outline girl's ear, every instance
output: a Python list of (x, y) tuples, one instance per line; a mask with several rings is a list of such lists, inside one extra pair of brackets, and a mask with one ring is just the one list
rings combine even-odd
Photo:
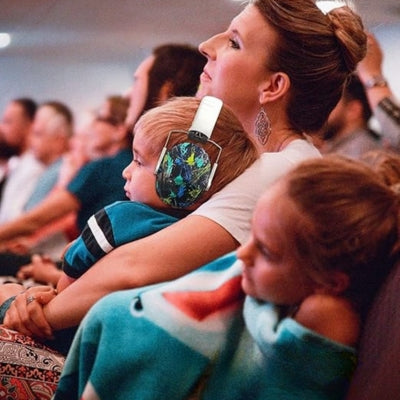
[(275, 101), (278, 99), (283, 97), (288, 91), (290, 87), (290, 80), (289, 76), (285, 73), (281, 72), (276, 72), (278, 73), (273, 73), (261, 88), (260, 99), (260, 104), (265, 104), (269, 102)]

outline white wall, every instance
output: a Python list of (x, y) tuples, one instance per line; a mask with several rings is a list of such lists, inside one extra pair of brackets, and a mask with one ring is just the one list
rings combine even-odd
[[(32, 59), (17, 55), (11, 58), (0, 57), (0, 115), (7, 103), (13, 98), (24, 96), (30, 96), (39, 102), (49, 100), (59, 100), (65, 102), (73, 111), (78, 125), (83, 121), (88, 111), (92, 110), (101, 104), (105, 97), (111, 94), (125, 93), (131, 84), (133, 71), (140, 62), (151, 50), (142, 48), (140, 54), (133, 55), (131, 59), (120, 62), (113, 61), (109, 62), (79, 61), (63, 62), (57, 58), (45, 57)], [(385, 27), (381, 26), (371, 30), (375, 33), (381, 44), (385, 54), (384, 63), (384, 72), (393, 89), (395, 94), (400, 99), (400, 76), (399, 72), (400, 66), (400, 24)]]
[(388, 26), (379, 26), (370, 30), (376, 35), (383, 50), (384, 56), (384, 62), (383, 64), (384, 74), (388, 81), (395, 95), (400, 99), (400, 24), (395, 24)]
[(94, 63), (72, 62), (68, 64), (58, 61), (25, 59), (21, 58), (15, 58), (0, 61), (0, 109), (3, 110), (8, 101), (13, 98), (26, 96), (31, 97), (39, 102), (50, 100), (58, 100), (67, 104), (73, 110), (78, 126), (87, 112), (99, 106), (107, 95), (125, 93), (131, 83), (133, 70), (136, 66), (134, 61), (132, 65), (113, 63)]

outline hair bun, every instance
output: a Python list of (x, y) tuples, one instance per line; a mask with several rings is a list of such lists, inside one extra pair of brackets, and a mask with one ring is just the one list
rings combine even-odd
[(330, 11), (327, 15), (331, 22), (334, 33), (338, 40), (346, 67), (349, 71), (353, 71), (356, 67), (357, 63), (363, 59), (366, 53), (367, 44), (367, 38), (361, 18), (347, 6), (336, 8)]

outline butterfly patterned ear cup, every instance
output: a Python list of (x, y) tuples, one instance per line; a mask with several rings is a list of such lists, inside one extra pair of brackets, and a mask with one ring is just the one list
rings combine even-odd
[(174, 208), (185, 208), (195, 203), (207, 188), (211, 172), (211, 163), (208, 155), (202, 147), (196, 144), (187, 142), (176, 145), (166, 152), (156, 173), (156, 189), (157, 193), (163, 202)]

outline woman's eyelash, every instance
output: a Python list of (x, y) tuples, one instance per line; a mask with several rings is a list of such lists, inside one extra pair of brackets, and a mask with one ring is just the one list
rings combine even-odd
[(233, 39), (229, 39), (230, 45), (231, 47), (235, 49), (239, 49), (240, 47), (236, 40)]

